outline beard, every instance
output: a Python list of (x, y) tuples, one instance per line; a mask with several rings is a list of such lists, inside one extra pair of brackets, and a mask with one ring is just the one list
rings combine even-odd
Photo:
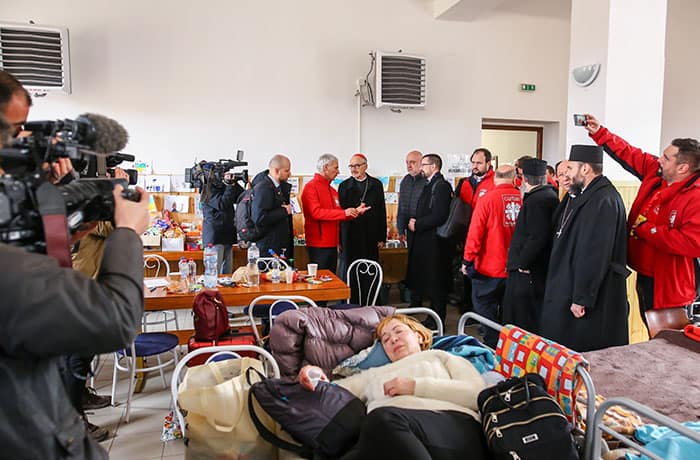
[(574, 196), (574, 197), (579, 195), (582, 193), (584, 186), (584, 181), (572, 180), (568, 191), (569, 195)]
[(476, 171), (476, 170), (471, 173), (475, 176), (480, 177), (484, 176), (486, 172), (484, 171)]

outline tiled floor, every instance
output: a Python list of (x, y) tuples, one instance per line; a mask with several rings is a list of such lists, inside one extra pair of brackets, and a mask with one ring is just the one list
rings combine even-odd
[[(120, 373), (117, 388), (117, 406), (88, 412), (88, 417), (91, 422), (109, 429), (110, 437), (100, 444), (109, 452), (110, 460), (140, 460), (184, 458), (185, 447), (182, 440), (163, 442), (160, 440), (164, 418), (170, 410), (171, 401), (169, 386), (163, 390), (162, 381), (157, 373), (151, 374), (142, 393), (134, 395), (129, 423), (125, 422), (126, 398), (128, 383), (125, 373)], [(110, 395), (113, 364), (112, 355), (103, 355), (104, 364), (95, 381), (95, 386), (99, 394)], [(459, 314), (455, 307), (449, 306), (445, 332), (452, 335), (456, 331)], [(191, 317), (188, 311), (179, 311), (180, 328), (192, 328)], [(165, 373), (169, 385), (172, 369)]]

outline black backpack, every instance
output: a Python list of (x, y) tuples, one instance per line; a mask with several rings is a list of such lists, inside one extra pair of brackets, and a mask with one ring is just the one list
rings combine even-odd
[(238, 199), (235, 214), (235, 225), (239, 242), (252, 242), (260, 240), (261, 235), (252, 219), (252, 202), (254, 195), (254, 189), (251, 187), (243, 192)]
[(488, 446), (494, 460), (536, 460), (540, 459), (577, 460), (579, 457), (572, 434), (572, 428), (556, 400), (548, 394), (542, 377), (534, 372), (521, 377), (514, 377), (487, 388), (480, 393), (477, 400), (482, 418), (482, 423)]
[[(366, 411), (366, 407), (364, 403), (343, 387), (323, 381), (318, 382), (315, 391), (309, 391), (303, 388), (299, 382), (288, 379), (266, 379), (263, 375), (258, 373), (263, 380), (253, 384), (248, 395), (249, 411), (252, 420), (263, 439), (280, 448), (293, 452), (302, 457), (318, 459), (337, 458), (344, 454), (357, 442)], [(262, 423), (255, 412), (253, 397), (263, 410), (301, 445), (291, 443), (279, 438)], [(251, 368), (247, 370), (247, 380), (251, 383), (251, 371), (257, 371)]]

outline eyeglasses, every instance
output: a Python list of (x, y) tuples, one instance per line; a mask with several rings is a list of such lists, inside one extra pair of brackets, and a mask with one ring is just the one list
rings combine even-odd
[(364, 162), (366, 163), (354, 164), (352, 164), (348, 165), (348, 168), (353, 169), (359, 168), (368, 163)]

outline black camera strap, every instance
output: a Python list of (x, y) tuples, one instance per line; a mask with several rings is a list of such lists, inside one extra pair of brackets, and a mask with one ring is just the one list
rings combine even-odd
[(47, 255), (55, 258), (61, 267), (72, 267), (70, 255), (68, 229), (65, 202), (58, 189), (52, 184), (46, 182), (37, 188), (36, 193), (38, 209), (41, 214), (47, 251)]

